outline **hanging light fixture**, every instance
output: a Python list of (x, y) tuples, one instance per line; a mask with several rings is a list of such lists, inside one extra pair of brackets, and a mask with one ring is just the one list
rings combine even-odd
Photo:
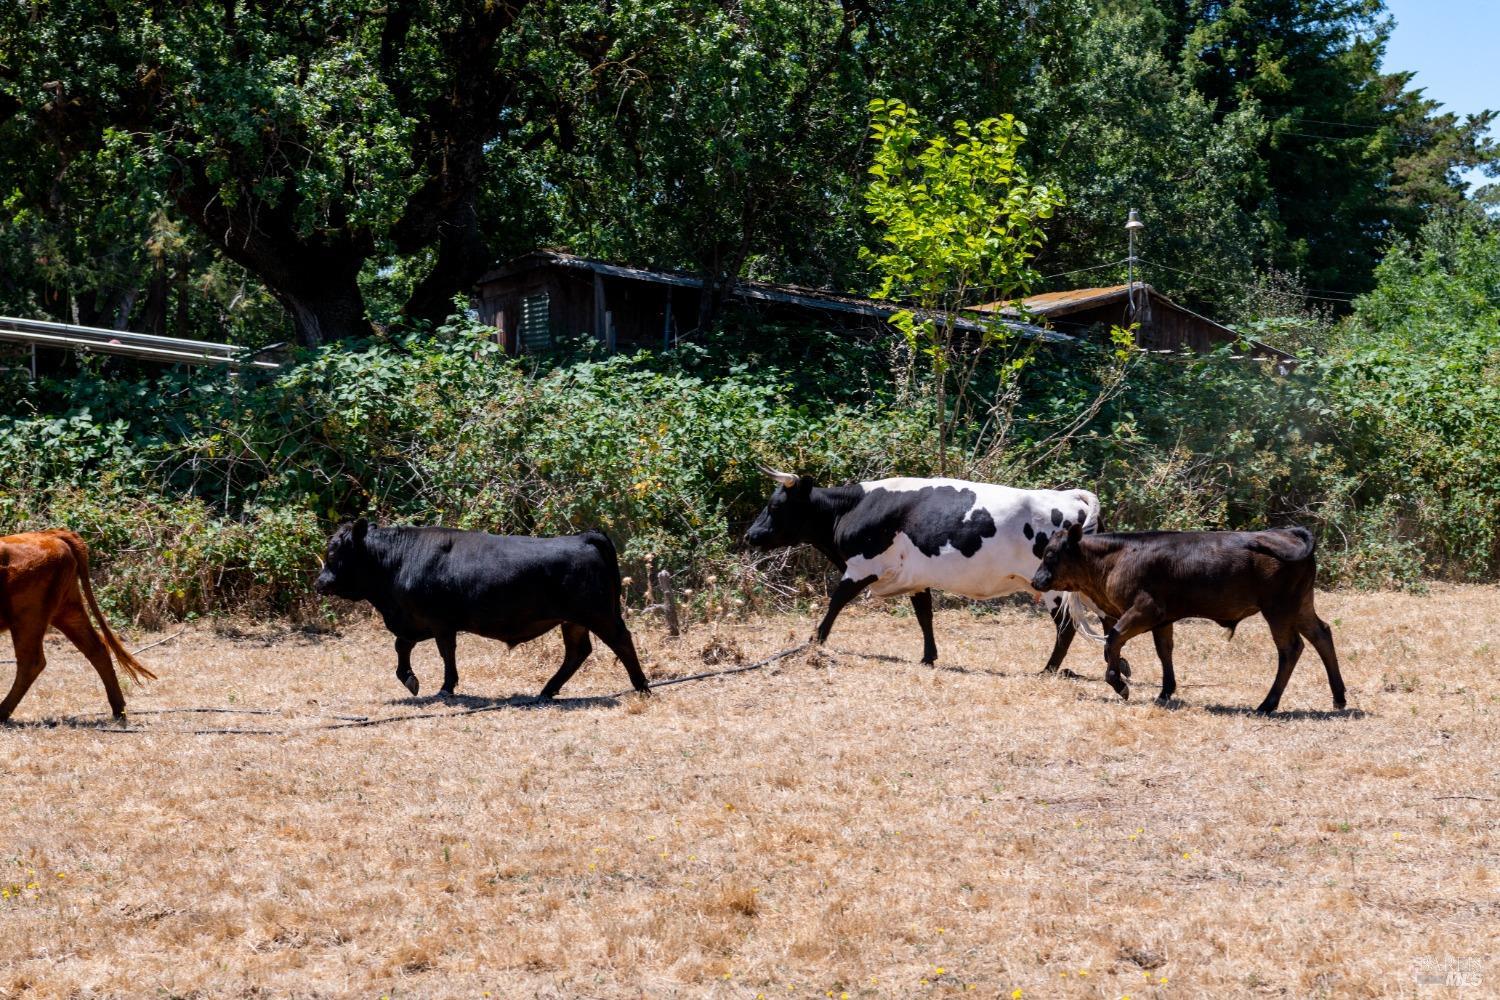
[(1127, 281), (1127, 294), (1129, 315), (1133, 320), (1137, 309), (1134, 296), (1134, 271), (1137, 260), (1135, 252), (1135, 239), (1137, 231), (1145, 228), (1144, 223), (1140, 220), (1136, 208), (1130, 208), (1125, 226), (1128, 236)]

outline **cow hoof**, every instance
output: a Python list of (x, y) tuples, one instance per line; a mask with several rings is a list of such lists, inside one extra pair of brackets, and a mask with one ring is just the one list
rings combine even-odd
[(1270, 705), (1263, 703), (1255, 709), (1255, 714), (1263, 716), (1269, 716), (1275, 713), (1277, 705)]
[(413, 697), (419, 694), (419, 682), (417, 677), (413, 674), (403, 678), (398, 678)]
[(1109, 668), (1106, 673), (1105, 679), (1122, 699), (1128, 700), (1129, 696), (1129, 687), (1115, 668)]
[(542, 690), (539, 694), (536, 699), (539, 702), (549, 702), (555, 699), (556, 693), (555, 691)]
[(936, 656), (932, 657), (925, 657), (920, 661), (923, 666), (935, 666), (936, 660)]
[(440, 690), (438, 696), (443, 699), (452, 699), (455, 695), (455, 691), (453, 688), (445, 687)]
[(1346, 703), (1342, 700), (1338, 700), (1334, 702), (1334, 707), (1335, 711), (1346, 711)]

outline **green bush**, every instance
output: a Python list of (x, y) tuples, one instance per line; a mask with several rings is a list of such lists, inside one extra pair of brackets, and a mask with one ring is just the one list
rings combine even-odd
[(831, 482), (897, 466), (921, 468), (926, 421), (914, 411), (817, 399), (770, 362), (751, 373), (704, 348), (668, 358), (649, 355), (572, 359), (536, 371), (500, 352), (484, 330), (455, 327), (433, 337), (309, 352), (278, 379), (203, 374), (127, 384), (81, 378), (28, 391), (33, 415), (0, 417), (0, 463), (17, 473), (0, 481), (0, 520), (10, 531), (64, 523), (84, 533), (98, 551), (115, 608), (145, 623), (225, 608), (282, 612), (302, 609), (330, 525), (366, 512), (387, 522), (440, 524), (499, 532), (555, 534), (599, 526), (619, 541), (625, 572), (644, 583), (647, 567), (688, 571), (688, 580), (722, 575), (721, 588), (754, 594), (757, 582), (731, 551), (769, 490), (756, 462), (791, 464)]

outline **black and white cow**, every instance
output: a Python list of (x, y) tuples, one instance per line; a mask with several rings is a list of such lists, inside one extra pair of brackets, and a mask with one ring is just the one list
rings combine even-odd
[[(983, 599), (1023, 592), (1037, 594), (1029, 585), (1050, 537), (1079, 523), (1088, 534), (1098, 529), (1100, 505), (1097, 496), (1086, 490), (1024, 490), (998, 485), (939, 478), (894, 478), (826, 488), (816, 486), (807, 477), (761, 468), (779, 484), (745, 537), (749, 545), (767, 549), (808, 543), (819, 550), (844, 572), (815, 636), (824, 643), (841, 608), (868, 587), (877, 596), (910, 595), (924, 638), (923, 663), (933, 663), (938, 656), (932, 627), (932, 589)], [(1070, 646), (1084, 605), (1074, 594), (1049, 592), (1041, 595), (1057, 627), (1056, 642), (1044, 672), (1056, 671)]]

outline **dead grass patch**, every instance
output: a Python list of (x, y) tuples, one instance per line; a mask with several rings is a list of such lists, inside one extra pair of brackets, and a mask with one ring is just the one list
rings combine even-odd
[[(1209, 623), (1178, 627), (1179, 702), (1165, 709), (1149, 704), (1158, 674), (1148, 641), (1131, 644), (1135, 700), (1122, 704), (1102, 682), (1098, 648), (1080, 639), (1067, 662), (1084, 680), (1037, 676), (1052, 642), (1049, 622), (1025, 610), (938, 613), (939, 665), (922, 667), (916, 622), (875, 602), (846, 612), (828, 650), (804, 651), (757, 671), (721, 674), (802, 642), (813, 621), (787, 618), (693, 630), (677, 641), (635, 624), (647, 669), (657, 678), (710, 674), (636, 699), (616, 661), (599, 650), (553, 705), (530, 701), (562, 656), (554, 636), (515, 650), (465, 637), (460, 646), (460, 700), (409, 699), (394, 679), (389, 637), (371, 623), (328, 635), (251, 622), (197, 626), (149, 654), (163, 681), (130, 692), (131, 732), (100, 727), (104, 699), (92, 671), (65, 642), (49, 641), (50, 666), (1, 739), (9, 804), (0, 814), (0, 997), (251, 996), (757, 997), (1010, 997), (1405, 996), (1432, 993), (1418, 976), (1479, 975), (1481, 995), (1498, 986), (1500, 821), (1497, 650), (1488, 633), (1500, 616), (1500, 588), (1436, 586), (1430, 596), (1323, 594), (1357, 712), (1332, 714), (1321, 666), (1304, 656), (1275, 720), (1250, 716), (1273, 677), (1275, 655), (1264, 629), (1248, 622), (1231, 644)], [(429, 644), (415, 658), (428, 687), (440, 668)]]

